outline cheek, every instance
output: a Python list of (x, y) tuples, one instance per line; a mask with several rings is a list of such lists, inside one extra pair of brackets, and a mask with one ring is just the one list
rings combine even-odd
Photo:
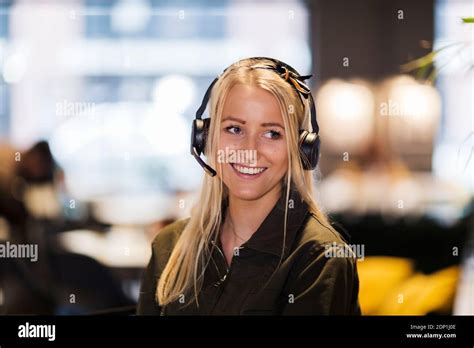
[(265, 148), (265, 155), (275, 168), (278, 168), (282, 170), (288, 168), (288, 155), (287, 151), (286, 142), (281, 141), (277, 144), (272, 145)]
[(228, 134), (224, 133), (221, 133), (220, 135), (220, 139), (218, 145), (218, 149), (219, 149), (223, 150), (227, 148), (230, 149), (236, 148), (237, 145), (236, 144), (235, 140), (231, 139)]
[(229, 174), (232, 170), (228, 164), (228, 159), (226, 156), (229, 150), (233, 150), (238, 148), (234, 141), (224, 134), (221, 134), (218, 144), (216, 158), (216, 164), (217, 176), (226, 182), (228, 178)]

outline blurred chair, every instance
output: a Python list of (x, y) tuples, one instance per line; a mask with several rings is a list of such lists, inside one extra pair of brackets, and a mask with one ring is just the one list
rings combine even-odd
[(391, 257), (368, 257), (363, 261), (358, 261), (358, 267), (360, 282), (360, 289), (359, 298), (363, 315), (417, 315), (440, 314), (448, 315), (452, 313), (454, 299), (459, 278), (459, 266), (451, 266), (428, 275), (413, 270), (413, 260)]
[(375, 314), (382, 305), (385, 299), (393, 288), (397, 286), (412, 276), (414, 272), (414, 268), (413, 261), (409, 259), (383, 256), (374, 256), (372, 257), (367, 257), (362, 261), (358, 261), (357, 265), (360, 282), (359, 300), (363, 314)]

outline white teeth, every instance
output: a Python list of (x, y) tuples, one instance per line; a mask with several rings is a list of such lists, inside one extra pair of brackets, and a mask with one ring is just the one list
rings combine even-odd
[(267, 168), (253, 168), (240, 166), (236, 164), (232, 164), (235, 169), (240, 172), (240, 173), (253, 175), (258, 174), (264, 171)]

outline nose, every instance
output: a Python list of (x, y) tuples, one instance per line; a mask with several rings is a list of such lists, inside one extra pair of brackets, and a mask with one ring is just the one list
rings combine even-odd
[(255, 134), (250, 133), (249, 135), (245, 137), (244, 142), (243, 144), (242, 144), (245, 150), (256, 150), (257, 144), (257, 135)]
[(260, 156), (260, 151), (258, 150), (259, 146), (259, 143), (258, 134), (255, 132), (251, 133), (249, 133), (245, 138), (242, 144), (243, 149), (248, 153), (247, 157), (248, 161), (252, 162), (253, 165), (256, 165)]

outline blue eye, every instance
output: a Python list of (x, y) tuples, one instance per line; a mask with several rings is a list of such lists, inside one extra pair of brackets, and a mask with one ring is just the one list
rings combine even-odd
[(232, 125), (224, 128), (228, 133), (235, 134), (239, 134), (241, 130), (238, 126)]
[(273, 130), (271, 130), (266, 134), (270, 134), (270, 139), (279, 139), (281, 137), (281, 133), (277, 131)]

